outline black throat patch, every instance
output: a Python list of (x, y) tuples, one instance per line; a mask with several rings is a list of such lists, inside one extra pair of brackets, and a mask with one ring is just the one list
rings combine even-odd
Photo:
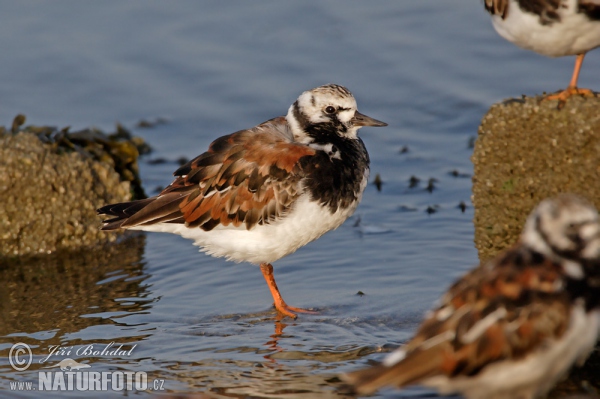
[(369, 167), (369, 157), (363, 142), (360, 138), (354, 139), (345, 138), (335, 132), (341, 128), (334, 123), (323, 123), (316, 125), (312, 125), (306, 130), (309, 136), (314, 137), (314, 144), (325, 145), (332, 144), (337, 151), (338, 156), (333, 157), (325, 151), (319, 151), (313, 156), (301, 158), (300, 165), (307, 178), (306, 187), (311, 194), (311, 199), (329, 207), (332, 213), (341, 207), (347, 207), (357, 200), (362, 191), (361, 184)]

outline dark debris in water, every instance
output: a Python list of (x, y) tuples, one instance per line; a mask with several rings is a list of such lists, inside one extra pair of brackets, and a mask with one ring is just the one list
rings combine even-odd
[(455, 169), (455, 170), (450, 171), (448, 174), (453, 177), (460, 178), (467, 178), (472, 176), (470, 174), (461, 172)]
[(431, 193), (436, 189), (435, 184), (439, 181), (435, 178), (430, 178), (426, 187), (425, 186), (425, 190)]
[(431, 205), (426, 208), (425, 211), (428, 215), (430, 215), (438, 212), (440, 208), (440, 206), (436, 204), (437, 205)]
[(164, 164), (169, 162), (167, 159), (159, 157), (160, 158), (155, 158), (147, 160), (146, 163), (150, 165), (157, 165)]
[(420, 179), (414, 175), (409, 178), (409, 188), (414, 188), (418, 186), (420, 182)]
[(468, 139), (467, 148), (469, 149), (473, 149), (475, 147), (475, 143), (477, 138), (476, 136), (472, 136)]
[(376, 186), (377, 191), (381, 192), (382, 188), (383, 183), (384, 184), (381, 178), (380, 174), (376, 174), (376, 175), (372, 184)]
[(154, 128), (155, 126), (165, 124), (169, 121), (165, 118), (159, 117), (151, 121), (144, 119), (140, 120), (136, 125), (136, 127), (141, 128)]

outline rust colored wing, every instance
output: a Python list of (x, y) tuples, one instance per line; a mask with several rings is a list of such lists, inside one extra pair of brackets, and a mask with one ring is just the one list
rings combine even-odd
[(400, 387), (435, 376), (474, 376), (488, 365), (498, 361), (521, 358), (540, 347), (550, 340), (561, 337), (568, 327), (570, 312), (570, 298), (560, 266), (522, 247), (516, 247), (494, 262), (477, 268), (466, 275), (454, 284), (443, 298), (439, 307), (430, 312), (411, 341), (402, 348), (406, 355), (397, 362), (351, 373), (344, 377), (361, 393), (369, 393), (387, 385)]
[(300, 181), (304, 175), (299, 163), (300, 158), (315, 155), (315, 150), (307, 146), (292, 142), (285, 118), (279, 117), (252, 128), (221, 137), (213, 142), (207, 151), (178, 169), (175, 173), (176, 179), (156, 197), (144, 200), (110, 205), (99, 209), (99, 213), (117, 216), (105, 222), (104, 229), (125, 228), (160, 223), (184, 223), (189, 227), (199, 227), (208, 231), (219, 225), (245, 226), (248, 230), (258, 224), (269, 223), (286, 214), (300, 193)]

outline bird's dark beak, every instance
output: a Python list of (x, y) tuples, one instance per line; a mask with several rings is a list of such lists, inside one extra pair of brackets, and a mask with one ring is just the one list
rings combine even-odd
[(356, 111), (353, 118), (352, 117), (351, 121), (354, 126), (367, 126), (380, 127), (387, 126), (387, 123), (380, 121), (365, 115), (357, 111)]

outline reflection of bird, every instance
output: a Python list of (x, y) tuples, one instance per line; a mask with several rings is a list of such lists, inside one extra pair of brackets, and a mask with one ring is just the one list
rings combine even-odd
[(384, 386), (402, 387), (411, 384), (420, 384), (432, 387), (445, 394), (457, 392), (468, 398), (533, 398), (546, 394), (574, 363), (583, 363), (593, 349), (600, 330), (600, 224), (597, 211), (587, 202), (573, 195), (562, 195), (556, 198), (543, 201), (528, 218), (519, 242), (511, 249), (468, 273), (455, 283), (441, 299), (440, 305), (428, 314), (413, 338), (403, 347), (392, 353), (381, 364), (342, 376), (361, 393), (372, 392)]
[(99, 209), (99, 213), (115, 217), (105, 221), (104, 230), (121, 228), (174, 233), (193, 240), (204, 251), (211, 255), (239, 262), (246, 261), (259, 264), (273, 296), (277, 310), (286, 315), (295, 318), (294, 312), (307, 312), (301, 309), (288, 306), (281, 297), (273, 276), (272, 262), (295, 251), (328, 231), (339, 227), (356, 209), (368, 181), (369, 158), (363, 142), (356, 134), (361, 126), (386, 126), (386, 124), (358, 112), (355, 99), (347, 89), (341, 86), (330, 84), (304, 92), (290, 108), (286, 117), (274, 118), (248, 130), (243, 130), (217, 139), (210, 145), (209, 150), (181, 167), (174, 174), (176, 179), (157, 196), (143, 200), (109, 205)]
[(83, 363), (79, 363), (76, 361), (70, 358), (66, 358), (62, 360), (57, 364), (53, 366), (43, 367), (46, 368), (59, 367), (63, 371), (69, 371), (78, 370), (84, 368), (88, 368), (92, 367), (88, 364)]
[(492, 14), (492, 22), (497, 32), (505, 39), (523, 48), (528, 49), (547, 56), (554, 57), (573, 55), (577, 56), (573, 73), (569, 86), (561, 92), (546, 97), (546, 99), (558, 99), (560, 108), (571, 95), (577, 94), (589, 96), (595, 96), (591, 90), (578, 88), (577, 83), (580, 70), (586, 52), (600, 46), (600, 0), (484, 0), (486, 9)]

